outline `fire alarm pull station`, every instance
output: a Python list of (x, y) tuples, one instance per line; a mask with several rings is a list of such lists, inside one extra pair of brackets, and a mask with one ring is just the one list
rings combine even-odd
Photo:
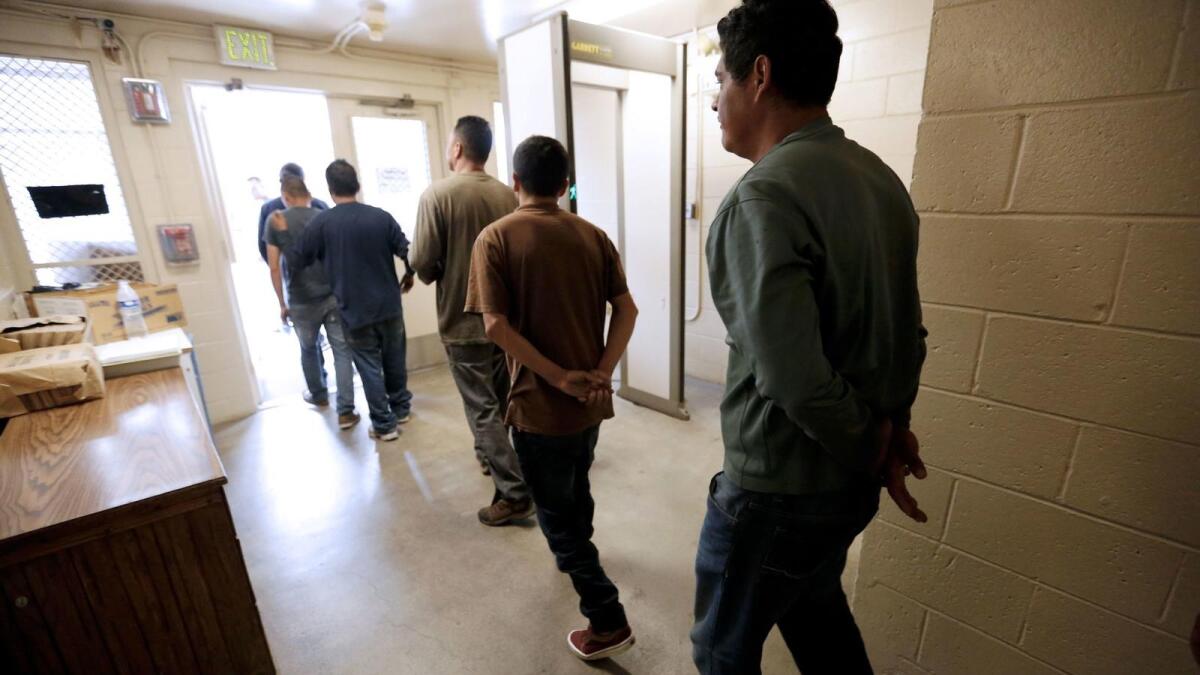
[(172, 224), (170, 225), (159, 225), (157, 229), (160, 243), (165, 260), (168, 264), (175, 265), (189, 264), (198, 262), (199, 255), (192, 224)]

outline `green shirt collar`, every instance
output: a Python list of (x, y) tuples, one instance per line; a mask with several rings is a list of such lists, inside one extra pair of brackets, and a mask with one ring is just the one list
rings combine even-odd
[(763, 157), (764, 159), (779, 148), (793, 142), (815, 137), (822, 134), (835, 127), (830, 117), (826, 115), (808, 123), (785, 137), (768, 151)]

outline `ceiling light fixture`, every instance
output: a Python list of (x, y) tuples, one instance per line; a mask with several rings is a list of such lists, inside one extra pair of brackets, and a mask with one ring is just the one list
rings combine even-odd
[(374, 42), (382, 42), (384, 38), (383, 33), (389, 25), (386, 16), (386, 6), (380, 2), (367, 5), (360, 16), (341, 30), (334, 38), (330, 45), (320, 50), (319, 53), (327, 53), (340, 52), (345, 53), (351, 39), (360, 32), (366, 31), (370, 40)]
[(385, 15), (386, 9), (384, 3), (375, 3), (367, 7), (362, 14), (361, 20), (367, 29), (369, 39), (374, 42), (382, 42), (384, 38), (383, 33), (389, 25)]

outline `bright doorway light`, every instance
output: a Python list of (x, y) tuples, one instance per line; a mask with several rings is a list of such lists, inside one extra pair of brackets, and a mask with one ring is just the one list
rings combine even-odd
[(556, 9), (566, 11), (571, 19), (594, 24), (605, 24), (641, 10), (645, 10), (660, 4), (664, 0), (570, 0)]
[(258, 245), (258, 217), (263, 204), (279, 195), (279, 169), (286, 162), (298, 163), (306, 172), (306, 184), (313, 196), (331, 205), (324, 176), (325, 168), (335, 158), (326, 96), (317, 93), (250, 88), (228, 92), (221, 86), (191, 84), (190, 93), (201, 127), (201, 150), (205, 157), (208, 180), (224, 222), (231, 255), (231, 272), (243, 331), (255, 371), (260, 403), (298, 396), (305, 389), (296, 337), (283, 327), (268, 268), (260, 256)]
[(496, 101), (493, 105), (493, 131), (494, 147), (498, 177), (507, 185), (511, 185), (510, 157), (507, 136), (505, 110), (502, 102)]

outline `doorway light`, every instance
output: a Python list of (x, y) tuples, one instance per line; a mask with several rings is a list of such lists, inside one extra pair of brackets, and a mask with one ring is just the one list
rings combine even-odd
[(567, 12), (570, 18), (588, 23), (599, 24), (606, 24), (634, 13), (661, 4), (663, 0), (569, 0), (555, 9)]

